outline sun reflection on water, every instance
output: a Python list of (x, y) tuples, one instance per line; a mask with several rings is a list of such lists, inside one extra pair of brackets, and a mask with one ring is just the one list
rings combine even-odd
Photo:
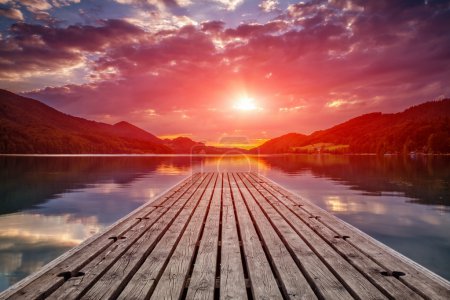
[[(104, 227), (99, 225), (96, 217), (92, 216), (84, 218), (74, 218), (69, 214), (53, 216), (47, 216), (39, 214), (22, 214), (17, 214), (5, 215), (0, 217), (0, 239), (18, 239), (27, 240), (29, 244), (52, 243), (59, 244), (65, 246), (73, 246), (77, 245), (88, 237), (100, 231)], [(8, 249), (2, 242), (2, 250)]]
[(356, 199), (352, 199), (352, 197), (346, 197), (345, 200), (342, 196), (333, 195), (325, 197), (325, 202), (327, 210), (338, 213), (356, 213), (369, 212), (373, 214), (381, 215), (386, 213), (386, 207), (382, 203), (376, 202), (361, 202)]
[(181, 167), (171, 164), (161, 164), (161, 165), (157, 167), (156, 172), (160, 174), (169, 175), (184, 175), (189, 173), (190, 169), (190, 168), (185, 167)]

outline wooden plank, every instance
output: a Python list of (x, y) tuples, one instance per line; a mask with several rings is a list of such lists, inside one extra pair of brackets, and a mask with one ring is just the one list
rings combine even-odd
[(219, 174), (206, 221), (203, 233), (191, 278), (190, 279), (186, 299), (214, 299), (214, 294), (216, 278), (216, 271), (220, 223), (222, 187), (222, 174)]
[[(154, 201), (145, 204), (113, 224), (102, 232), (93, 236), (45, 266), (41, 270), (21, 281), (17, 284), (0, 294), (0, 298), (5, 299), (30, 299), (43, 298), (47, 296), (65, 282), (65, 278), (57, 275), (62, 273), (71, 274), (76, 274), (80, 269), (115, 243), (118, 239), (109, 239), (109, 237), (120, 237), (127, 233), (128, 230), (139, 224), (142, 219), (152, 212), (155, 208), (152, 204), (157, 203), (161, 203), (174, 196), (174, 194), (182, 190), (188, 190), (192, 182), (192, 178), (187, 178), (159, 197)], [(199, 177), (196, 174), (194, 178)]]
[(393, 250), (387, 247), (355, 228), (321, 209), (308, 201), (303, 199), (292, 193), (283, 189), (264, 178), (258, 176), (260, 181), (266, 186), (271, 189), (278, 192), (291, 201), (301, 205), (300, 209), (304, 211), (312, 217), (317, 216), (322, 225), (327, 227), (338, 236), (350, 236), (345, 241), (368, 257), (389, 274), (395, 271), (403, 272), (407, 275), (396, 278), (425, 299), (450, 299), (450, 283), (440, 278), (433, 273), (411, 261)]
[(201, 201), (198, 206), (183, 235), (169, 261), (150, 298), (151, 299), (179, 299), (183, 290), (187, 277), (189, 269), (193, 260), (195, 248), (200, 238), (207, 213), (209, 209), (217, 177), (215, 173), (215, 177), (206, 189)]
[[(267, 210), (276, 210), (282, 215), (285, 221), (289, 223), (304, 240), (314, 248), (318, 256), (322, 258), (329, 267), (336, 272), (341, 279), (356, 295), (362, 299), (382, 299), (386, 297), (397, 297), (406, 295), (412, 299), (418, 297), (412, 291), (404, 286), (394, 278), (387, 278), (381, 275), (377, 270), (378, 266), (368, 259), (359, 254), (355, 249), (350, 249), (344, 239), (336, 239), (332, 234), (332, 239), (327, 243), (321, 231), (317, 231), (317, 226), (307, 226), (312, 222), (317, 222), (316, 218), (310, 218), (296, 215), (288, 206), (282, 205), (274, 205), (274, 203), (279, 202), (278, 198), (271, 194), (261, 185), (251, 177), (242, 175), (246, 177), (246, 181), (256, 189), (267, 203), (271, 203)], [(371, 280), (374, 275), (377, 280)], [(383, 295), (379, 289), (383, 289)]]
[(220, 277), (220, 299), (224, 300), (235, 299), (247, 299), (244, 271), (242, 263), (239, 238), (237, 229), (236, 218), (232, 201), (230, 185), (228, 180), (228, 176), (223, 176), (222, 211), (222, 235), (221, 254)]
[(161, 240), (147, 258), (118, 297), (118, 299), (143, 299), (152, 292), (157, 282), (158, 274), (160, 274), (168, 262), (178, 243), (189, 221), (193, 217), (193, 212), (184, 209)]
[(257, 230), (262, 238), (262, 242), (269, 252), (269, 258), (273, 263), (276, 275), (281, 279), (281, 285), (286, 296), (290, 299), (317, 299), (317, 297), (313, 291), (307, 280), (300, 270), (283, 242), (280, 238), (270, 222), (257, 203), (257, 200), (248, 188), (243, 182), (241, 178), (238, 174), (232, 174), (235, 180), (252, 219), (255, 224)]
[(83, 295), (83, 299), (101, 299), (116, 298), (134, 274), (142, 264), (173, 223), (177, 218), (186, 205), (189, 205), (189, 210), (193, 210), (195, 206), (188, 204), (194, 201), (200, 201), (201, 195), (204, 188), (208, 185), (212, 178), (212, 174), (208, 174), (205, 179), (200, 185), (193, 195), (188, 197), (183, 197), (182, 201), (176, 203), (171, 207), (167, 211), (149, 230), (127, 250), (125, 254), (120, 257), (105, 274), (103, 274), (93, 286)]
[[(349, 244), (343, 238), (335, 238), (336, 234), (323, 225), (315, 218), (310, 218), (310, 215), (296, 206), (290, 206), (279, 205), (274, 208), (282, 213), (285, 218), (296, 230), (301, 235), (311, 244), (330, 267), (337, 271), (339, 275), (357, 295), (363, 299), (371, 299), (383, 297), (380, 293), (381, 291), (386, 297), (395, 298), (408, 297), (408, 299), (422, 299), (417, 294), (397, 280), (396, 278), (383, 276), (380, 272), (383, 271), (380, 267)], [(271, 193), (255, 181), (253, 183), (266, 200), (272, 204), (278, 201), (278, 194)]]
[[(192, 216), (194, 211), (190, 209), (183, 209), (181, 213), (170, 227), (163, 237), (158, 243), (155, 248), (150, 254), (125, 287), (118, 297), (118, 299), (143, 299), (152, 291), (156, 283), (156, 279), (173, 252), (186, 226)], [(186, 208), (193, 208), (197, 206), (205, 190), (204, 187), (198, 191), (198, 196), (195, 196), (196, 201), (190, 201)]]
[(275, 278), (263, 249), (256, 230), (250, 217), (241, 195), (234, 179), (228, 175), (230, 187), (232, 192), (232, 196), (235, 212), (238, 218), (238, 226), (242, 240), (244, 255), (248, 271), (253, 298), (258, 299), (283, 299), (280, 289), (279, 289)]
[[(49, 299), (73, 299), (83, 295), (93, 286), (98, 285), (99, 281), (105, 280), (106, 276), (115, 270), (114, 264), (119, 264), (124, 260), (131, 266), (129, 259), (130, 257), (129, 253), (134, 250), (137, 244), (141, 244), (143, 240), (149, 241), (160, 233), (171, 218), (175, 217), (181, 206), (188, 201), (206, 178), (202, 177), (187, 190), (180, 194), (176, 193), (177, 197), (169, 199), (166, 203), (173, 206), (169, 207), (161, 206), (155, 209), (147, 218), (143, 219), (139, 226), (136, 226), (128, 232), (126, 239), (119, 239), (116, 244), (103, 254), (98, 256), (81, 270), (84, 274), (83, 276), (72, 278), (67, 281), (63, 286), (50, 295)], [(112, 285), (107, 290), (111, 292)], [(122, 272), (126, 272), (123, 268)]]
[[(266, 247), (274, 248), (272, 256), (275, 260), (280, 254), (286, 260), (285, 255), (292, 260), (283, 262), (286, 264), (281, 272), (295, 273), (289, 269), (289, 265), (298, 269), (298, 273), (291, 289), (291, 293), (301, 296), (305, 295), (309, 298), (317, 297), (329, 299), (347, 299), (352, 298), (344, 286), (310, 248), (279, 214), (272, 208), (265, 201), (256, 191), (253, 187), (243, 185), (243, 181), (239, 181), (243, 186), (242, 191), (246, 193), (245, 199), (253, 200), (255, 212), (259, 211), (261, 221), (256, 221), (258, 223), (265, 219), (267, 225), (263, 231), (268, 232), (273, 230), (273, 235), (278, 236), (277, 231), (290, 249), (286, 249), (281, 240), (277, 241), (273, 237), (271, 241), (274, 245), (268, 243)], [(301, 281), (301, 290), (297, 291), (295, 288), (295, 281)], [(283, 278), (283, 283), (292, 285), (289, 281), (289, 278)], [(284, 248), (284, 252), (280, 253), (276, 253), (277, 248)], [(310, 287), (310, 283), (318, 296), (314, 296)], [(277, 232), (271, 228), (271, 222), (274, 226)], [(262, 211), (258, 204), (265, 209)], [(304, 275), (300, 272), (300, 268), (303, 271)], [(264, 212), (269, 219), (265, 217)]]
[[(184, 209), (170, 227), (163, 237), (158, 243), (154, 249), (146, 259), (142, 265), (136, 272), (128, 283), (118, 297), (118, 299), (144, 299), (154, 288), (159, 273), (163, 270), (164, 266), (170, 258), (188, 223), (193, 214), (194, 210)], [(200, 201), (191, 201), (188, 205), (196, 206)]]

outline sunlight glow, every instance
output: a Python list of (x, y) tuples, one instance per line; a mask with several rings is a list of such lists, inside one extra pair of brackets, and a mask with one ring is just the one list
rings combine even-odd
[(249, 111), (256, 110), (257, 108), (256, 104), (253, 98), (251, 98), (247, 96), (243, 96), (237, 101), (233, 107), (234, 109), (244, 111)]

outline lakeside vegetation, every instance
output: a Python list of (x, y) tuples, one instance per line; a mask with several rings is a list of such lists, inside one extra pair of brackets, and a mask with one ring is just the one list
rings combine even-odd
[(408, 109), (402, 112), (393, 114), (372, 113), (360, 116), (326, 130), (317, 131), (309, 135), (292, 133), (273, 139), (254, 149), (253, 153), (333, 153), (337, 154), (350, 153), (403, 154), (422, 153), (427, 154), (443, 154), (450, 153), (450, 99), (428, 102)]

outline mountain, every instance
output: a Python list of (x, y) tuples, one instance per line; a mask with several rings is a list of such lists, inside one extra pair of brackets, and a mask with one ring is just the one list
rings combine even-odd
[[(57, 154), (118, 154), (133, 153), (138, 154), (151, 153), (208, 154), (247, 153), (246, 150), (230, 148), (217, 148), (194, 141), (186, 137), (181, 137), (171, 140), (163, 140), (150, 133), (127, 122), (123, 121), (113, 125), (92, 121), (62, 113), (38, 101), (0, 89), (0, 153)], [(320, 152), (343, 153), (408, 153), (412, 151), (434, 153), (450, 153), (450, 98), (438, 101), (433, 101), (412, 107), (402, 112), (393, 114), (373, 113), (360, 116), (325, 130), (317, 131), (309, 135), (290, 133), (270, 140), (248, 152), (265, 154), (286, 153), (313, 153)]]
[(200, 149), (204, 148), (206, 146), (202, 143), (196, 142), (186, 137), (178, 137), (174, 139), (167, 139), (164, 141), (165, 143), (169, 148), (173, 149), (174, 153), (198, 153)]
[(155, 136), (127, 122), (120, 122), (114, 125), (91, 121), (62, 113), (36, 100), (26, 98), (4, 90), (0, 90), (0, 153), (43, 153), (60, 154), (69, 153), (73, 154), (90, 153), (170, 153), (174, 152)]
[(283, 153), (290, 152), (292, 145), (299, 145), (303, 143), (307, 137), (306, 135), (297, 133), (289, 133), (284, 135), (270, 140), (266, 142), (257, 148), (258, 153), (262, 154), (279, 153)]
[(408, 153), (412, 151), (435, 153), (450, 153), (450, 98), (438, 101), (433, 101), (412, 107), (402, 112), (393, 114), (371, 113), (357, 117), (328, 129), (315, 132), (308, 136), (297, 134), (289, 134), (270, 140), (258, 147), (250, 151), (254, 153), (308, 153), (321, 152), (344, 153)]
[(150, 141), (154, 143), (161, 144), (165, 142), (163, 140), (148, 132), (136, 126), (125, 121), (121, 121), (113, 125), (117, 134), (122, 137), (126, 137), (135, 139), (140, 140), (145, 140)]
[[(0, 153), (25, 154), (123, 154), (131, 153), (136, 154), (156, 153), (161, 154), (175, 153), (180, 154), (221, 154), (237, 150), (229, 148), (219, 148), (205, 145), (185, 137), (163, 140), (148, 132), (125, 121), (119, 122), (113, 125), (92, 121), (62, 113), (36, 100), (20, 96), (5, 90), (0, 90)], [(242, 152), (246, 150), (238, 150)]]

